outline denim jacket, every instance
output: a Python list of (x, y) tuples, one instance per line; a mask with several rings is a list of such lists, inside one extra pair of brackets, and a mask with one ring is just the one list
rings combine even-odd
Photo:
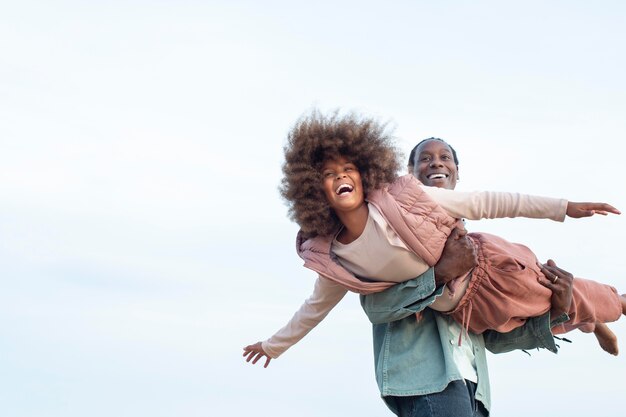
[[(450, 381), (463, 379), (453, 359), (453, 350), (457, 340), (448, 340), (448, 317), (426, 308), (443, 292), (443, 287), (435, 288), (434, 272), (432, 268), (418, 277), (396, 285), (382, 292), (361, 296), (361, 304), (373, 325), (373, 341), (376, 379), (383, 398), (392, 411), (396, 412), (394, 397), (430, 394), (443, 391)], [(490, 392), (485, 347), (495, 354), (520, 349), (545, 348), (556, 353), (557, 348), (549, 328), (567, 320), (567, 315), (561, 316), (550, 324), (549, 312), (542, 316), (529, 319), (525, 325), (505, 334), (489, 331), (482, 335), (470, 334), (478, 377), (476, 397), (489, 411), (490, 407)], [(423, 310), (421, 321), (416, 320), (415, 313)]]

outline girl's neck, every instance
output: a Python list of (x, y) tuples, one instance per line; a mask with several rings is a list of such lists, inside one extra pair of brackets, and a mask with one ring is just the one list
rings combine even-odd
[(343, 244), (349, 244), (356, 240), (363, 232), (367, 223), (369, 210), (367, 204), (364, 203), (356, 209), (349, 212), (335, 212), (343, 225), (343, 227), (336, 239)]

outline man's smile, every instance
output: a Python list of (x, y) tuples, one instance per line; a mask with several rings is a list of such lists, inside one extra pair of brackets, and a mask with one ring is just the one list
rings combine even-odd
[(433, 179), (444, 179), (449, 177), (449, 174), (441, 173), (435, 173), (427, 175), (427, 178), (432, 180)]

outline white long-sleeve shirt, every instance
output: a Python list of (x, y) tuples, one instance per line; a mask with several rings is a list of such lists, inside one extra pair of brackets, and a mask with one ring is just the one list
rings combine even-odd
[[(408, 249), (374, 206), (370, 204), (368, 222), (362, 235), (350, 244), (344, 245), (334, 240), (332, 249), (344, 267), (357, 276), (378, 280), (401, 282), (411, 279), (426, 271), (429, 267), (424, 261)], [(470, 219), (514, 217), (545, 218), (560, 221), (564, 220), (567, 207), (567, 200), (527, 195), (516, 193), (492, 192), (460, 192), (434, 187), (422, 186), (425, 192), (453, 217)], [(323, 320), (345, 295), (347, 291), (342, 285), (320, 275), (316, 280), (313, 292), (305, 301), (288, 323), (271, 337), (262, 343), (263, 350), (271, 357), (276, 358), (298, 341)]]

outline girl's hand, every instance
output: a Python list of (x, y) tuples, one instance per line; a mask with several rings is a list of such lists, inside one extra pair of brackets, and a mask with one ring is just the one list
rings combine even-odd
[(569, 217), (576, 218), (589, 217), (595, 214), (603, 215), (607, 215), (609, 213), (618, 214), (622, 214), (619, 210), (612, 206), (606, 203), (575, 202), (568, 202), (567, 207), (566, 215)]
[(244, 351), (243, 356), (245, 357), (247, 356), (246, 362), (250, 362), (252, 359), (252, 364), (256, 364), (258, 360), (262, 358), (262, 357), (266, 357), (264, 368), (267, 368), (272, 358), (263, 350), (261, 342), (256, 342), (258, 343), (244, 347)]

